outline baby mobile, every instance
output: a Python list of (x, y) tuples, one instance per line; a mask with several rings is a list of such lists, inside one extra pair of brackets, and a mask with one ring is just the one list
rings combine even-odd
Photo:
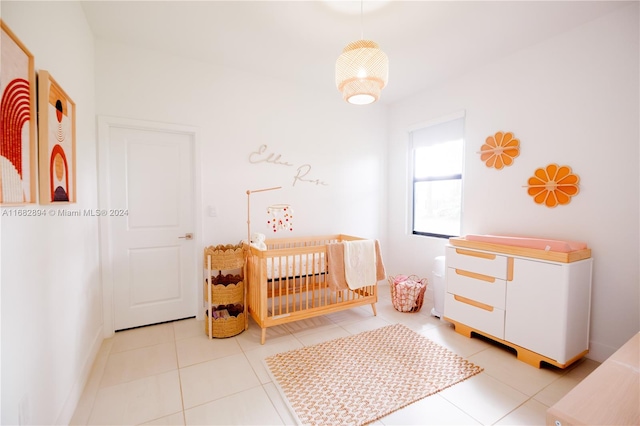
[(267, 207), (267, 216), (268, 214), (267, 226), (274, 232), (285, 230), (293, 231), (293, 211), (289, 204), (275, 204)]
[[(267, 226), (271, 228), (275, 232), (282, 230), (286, 230), (293, 231), (293, 212), (289, 204), (275, 204), (268, 207), (267, 212), (269, 218), (267, 221)], [(251, 223), (250, 219), (251, 215), (251, 194), (256, 193), (277, 190), (283, 188), (279, 186), (277, 187), (266, 188), (246, 191), (247, 197), (247, 242), (251, 242)]]

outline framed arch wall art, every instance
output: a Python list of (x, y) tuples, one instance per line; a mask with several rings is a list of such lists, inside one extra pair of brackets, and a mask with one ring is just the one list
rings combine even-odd
[(36, 79), (34, 65), (34, 57), (6, 25), (1, 21), (0, 48), (0, 204), (9, 206), (36, 203)]
[(47, 71), (41, 70), (38, 73), (38, 106), (40, 197), (40, 204), (63, 203), (76, 203), (76, 108), (75, 104)]

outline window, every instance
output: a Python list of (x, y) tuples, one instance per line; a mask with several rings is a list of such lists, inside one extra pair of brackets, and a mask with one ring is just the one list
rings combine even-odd
[(440, 237), (460, 236), (461, 217), (464, 120), (463, 116), (458, 116), (436, 124), (419, 128), (411, 132), (413, 176), (412, 192), (413, 198), (412, 234)]

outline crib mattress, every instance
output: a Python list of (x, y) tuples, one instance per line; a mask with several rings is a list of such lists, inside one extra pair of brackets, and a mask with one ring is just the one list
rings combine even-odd
[(589, 258), (591, 257), (591, 252), (586, 243), (571, 241), (514, 236), (484, 235), (469, 234), (464, 237), (454, 237), (449, 239), (450, 244), (456, 247), (468, 248), (491, 251), (495, 252), (567, 263)]
[(324, 253), (316, 253), (312, 254), (295, 255), (276, 257), (266, 257), (267, 278), (270, 280), (275, 278), (296, 277), (324, 273), (326, 269), (325, 262)]

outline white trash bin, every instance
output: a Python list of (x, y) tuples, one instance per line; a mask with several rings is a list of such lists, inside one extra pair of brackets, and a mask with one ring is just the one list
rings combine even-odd
[(431, 311), (431, 315), (441, 319), (444, 312), (445, 282), (445, 256), (439, 256), (434, 259), (434, 265), (432, 273), (433, 294), (434, 300), (434, 307)]

